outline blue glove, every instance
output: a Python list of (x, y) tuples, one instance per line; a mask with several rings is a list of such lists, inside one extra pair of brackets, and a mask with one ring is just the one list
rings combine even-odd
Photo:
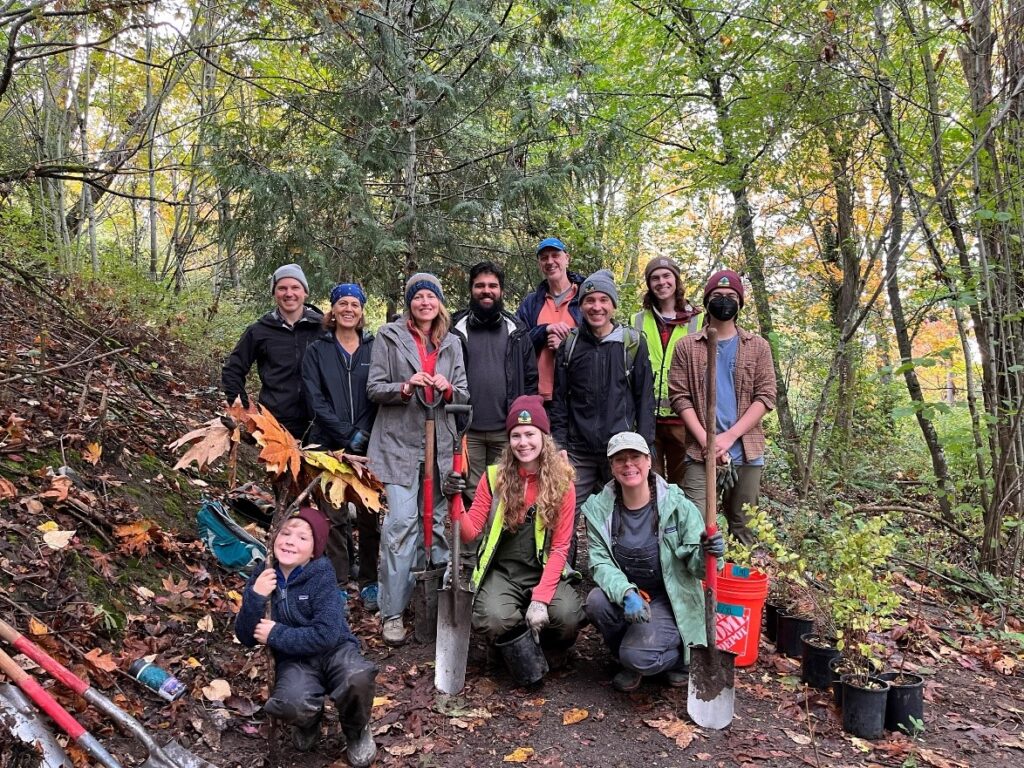
[(706, 532), (701, 534), (700, 539), (701, 550), (705, 555), (709, 555), (720, 559), (724, 555), (725, 547), (724, 537), (720, 531), (716, 531), (713, 535), (709, 537)]
[(650, 611), (647, 602), (634, 590), (629, 590), (626, 594), (624, 600), (624, 610), (626, 621), (631, 624), (638, 623), (647, 623), (650, 618)]
[(349, 450), (353, 453), (361, 455), (364, 454), (368, 445), (369, 436), (364, 431), (357, 431), (353, 438), (350, 441)]

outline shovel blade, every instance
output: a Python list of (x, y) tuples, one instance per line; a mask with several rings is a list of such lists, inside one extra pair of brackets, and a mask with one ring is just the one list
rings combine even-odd
[(736, 654), (712, 648), (700, 647), (692, 647), (691, 652), (687, 707), (687, 712), (691, 719), (699, 726), (716, 730), (723, 729), (731, 723), (734, 715), (735, 703), (734, 667)]
[(0, 728), (6, 729), (17, 739), (28, 745), (36, 745), (41, 761), (39, 765), (48, 768), (72, 768), (73, 764), (53, 735), (38, 716), (31, 703), (18, 688), (8, 683), (1, 683), (0, 688)]
[(183, 747), (177, 742), (172, 740), (164, 745), (159, 752), (151, 753), (142, 765), (142, 768), (216, 768), (216, 766), (201, 758)]
[(427, 644), (435, 641), (437, 626), (438, 604), (438, 593), (446, 569), (442, 567), (428, 569), (414, 574), (415, 580), (412, 602), (414, 617), (414, 637), (419, 643)]
[(451, 695), (459, 693), (464, 686), (471, 631), (472, 606), (474, 594), (470, 590), (448, 588), (440, 591), (438, 598), (437, 633), (435, 649), (435, 688), (440, 692)]

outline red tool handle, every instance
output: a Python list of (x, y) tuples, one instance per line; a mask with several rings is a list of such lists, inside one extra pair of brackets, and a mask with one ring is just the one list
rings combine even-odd
[[(706, 488), (705, 517), (706, 535), (710, 537), (717, 532), (717, 489), (715, 443), (717, 422), (716, 382), (717, 370), (717, 329), (709, 325), (706, 330), (707, 350), (707, 367), (705, 424), (706, 436), (705, 450)], [(717, 558), (711, 555), (706, 555), (705, 581), (713, 596), (717, 596)]]
[(0, 637), (7, 641), (19, 652), (23, 654), (38, 664), (53, 677), (77, 694), (82, 695), (90, 688), (89, 684), (70, 671), (41, 648), (0, 618)]

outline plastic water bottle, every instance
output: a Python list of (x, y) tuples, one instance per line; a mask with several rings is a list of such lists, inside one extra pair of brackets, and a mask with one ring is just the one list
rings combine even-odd
[(156, 693), (167, 701), (172, 702), (182, 697), (186, 691), (185, 685), (175, 677), (160, 667), (143, 659), (138, 659), (132, 663), (128, 670), (129, 674), (142, 684)]

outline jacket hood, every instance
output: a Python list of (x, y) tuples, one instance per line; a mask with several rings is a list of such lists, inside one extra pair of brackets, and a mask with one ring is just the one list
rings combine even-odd
[[(452, 328), (465, 338), (467, 333), (470, 315), (469, 310), (462, 310), (453, 317), (453, 321)], [(520, 322), (514, 315), (507, 311), (503, 310), (501, 314), (510, 335), (515, 331), (525, 329), (525, 325)]]
[[(295, 325), (303, 324), (311, 322), (318, 325), (322, 322), (323, 314), (317, 307), (306, 304), (302, 315)], [(275, 308), (262, 315), (258, 322), (265, 325), (276, 328), (285, 327), (284, 322)]]

